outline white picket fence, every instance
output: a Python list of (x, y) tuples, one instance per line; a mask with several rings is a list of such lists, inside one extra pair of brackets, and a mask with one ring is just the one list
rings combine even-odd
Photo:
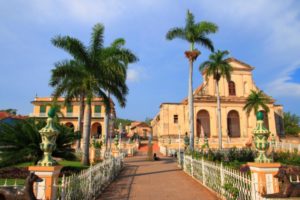
[(106, 159), (102, 162), (96, 165), (92, 166), (88, 169), (81, 172), (82, 173), (72, 175), (68, 177), (63, 177), (61, 184), (57, 185), (58, 189), (57, 199), (62, 200), (80, 200), (84, 199), (89, 200), (96, 199), (106, 186), (118, 175), (122, 168), (123, 164), (124, 154), (122, 154), (116, 158), (110, 157)]
[(286, 151), (292, 152), (290, 153), (297, 152), (299, 155), (300, 153), (300, 144), (287, 143), (283, 142), (277, 142), (276, 140), (274, 148), (275, 151), (281, 151), (288, 152)]
[(202, 183), (205, 186), (217, 193), (219, 197), (224, 198), (228, 200), (233, 199), (252, 200), (251, 191), (251, 180), (250, 175), (225, 167), (221, 164), (217, 164), (212, 162), (205, 161), (204, 159), (198, 160), (194, 159), (190, 156), (184, 156), (183, 163), (183, 168), (185, 172)]

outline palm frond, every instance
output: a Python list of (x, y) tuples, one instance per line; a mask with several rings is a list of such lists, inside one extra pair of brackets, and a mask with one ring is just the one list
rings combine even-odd
[(83, 62), (87, 64), (89, 64), (89, 60), (87, 51), (86, 47), (82, 44), (82, 42), (75, 38), (73, 38), (69, 36), (55, 36), (51, 41), (53, 45), (60, 48), (64, 50), (74, 57), (75, 60), (78, 60)]

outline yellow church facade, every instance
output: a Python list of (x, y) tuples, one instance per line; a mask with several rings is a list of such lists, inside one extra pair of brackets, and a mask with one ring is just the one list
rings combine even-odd
[[(252, 131), (256, 124), (256, 118), (253, 111), (249, 116), (243, 109), (247, 98), (252, 90), (259, 90), (253, 80), (253, 67), (234, 58), (228, 58), (227, 62), (234, 68), (229, 82), (222, 77), (219, 83), (219, 88), (221, 103), (221, 117), (222, 139), (223, 147), (242, 147), (251, 142), (252, 135)], [(210, 147), (214, 148), (218, 148), (217, 102), (216, 104), (216, 84), (212, 76), (205, 80), (205, 74), (202, 74), (204, 82), (193, 92), (194, 104), (194, 125), (195, 145), (198, 149), (203, 143), (205, 135), (208, 139)], [(159, 145), (173, 149), (179, 149), (179, 140), (183, 149), (183, 139), (186, 133), (189, 137), (188, 108), (187, 98), (181, 102), (177, 103), (162, 103), (158, 114), (153, 119), (151, 123), (153, 132), (159, 139)], [(275, 100), (270, 96), (271, 101), (268, 105), (270, 112), (265, 114), (265, 125), (274, 135), (281, 136), (284, 134), (282, 117), (283, 117), (283, 106), (275, 104)]]

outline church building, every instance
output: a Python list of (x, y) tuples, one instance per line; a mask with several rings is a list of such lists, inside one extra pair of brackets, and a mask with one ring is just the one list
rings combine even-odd
[[(252, 72), (255, 68), (247, 64), (234, 58), (228, 58), (227, 61), (233, 69), (229, 83), (225, 78), (221, 78), (219, 82), (219, 88), (221, 104), (222, 144), (224, 148), (233, 147), (242, 147), (251, 141), (253, 128), (256, 126), (256, 118), (253, 111), (249, 116), (243, 109), (247, 98), (252, 90), (259, 90), (253, 80)], [(194, 122), (195, 148), (200, 147), (203, 143), (205, 135), (208, 139), (210, 147), (214, 148), (218, 147), (217, 103), (216, 92), (216, 84), (214, 79), (210, 76), (206, 81), (205, 74), (202, 74), (203, 78), (203, 83), (193, 91), (194, 105)], [(183, 139), (186, 133), (189, 137), (189, 113), (187, 97), (180, 102), (176, 103), (161, 103), (159, 113), (153, 119), (151, 123), (153, 132), (159, 139), (159, 145), (170, 148), (179, 149), (179, 137), (182, 149), (184, 144)], [(275, 137), (284, 135), (282, 116), (283, 118), (283, 106), (275, 104), (274, 98), (270, 97), (271, 102), (267, 105), (271, 111), (265, 114), (265, 125)]]

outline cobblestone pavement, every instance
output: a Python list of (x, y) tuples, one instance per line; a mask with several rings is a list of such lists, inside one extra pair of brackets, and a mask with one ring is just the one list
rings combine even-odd
[(177, 167), (176, 161), (172, 158), (161, 157), (161, 161), (147, 161), (146, 155), (144, 152), (140, 152), (138, 156), (127, 158), (125, 160), (125, 166), (118, 178), (101, 194), (98, 200), (171, 200), (213, 200), (218, 199), (215, 195), (199, 183), (187, 175)]

